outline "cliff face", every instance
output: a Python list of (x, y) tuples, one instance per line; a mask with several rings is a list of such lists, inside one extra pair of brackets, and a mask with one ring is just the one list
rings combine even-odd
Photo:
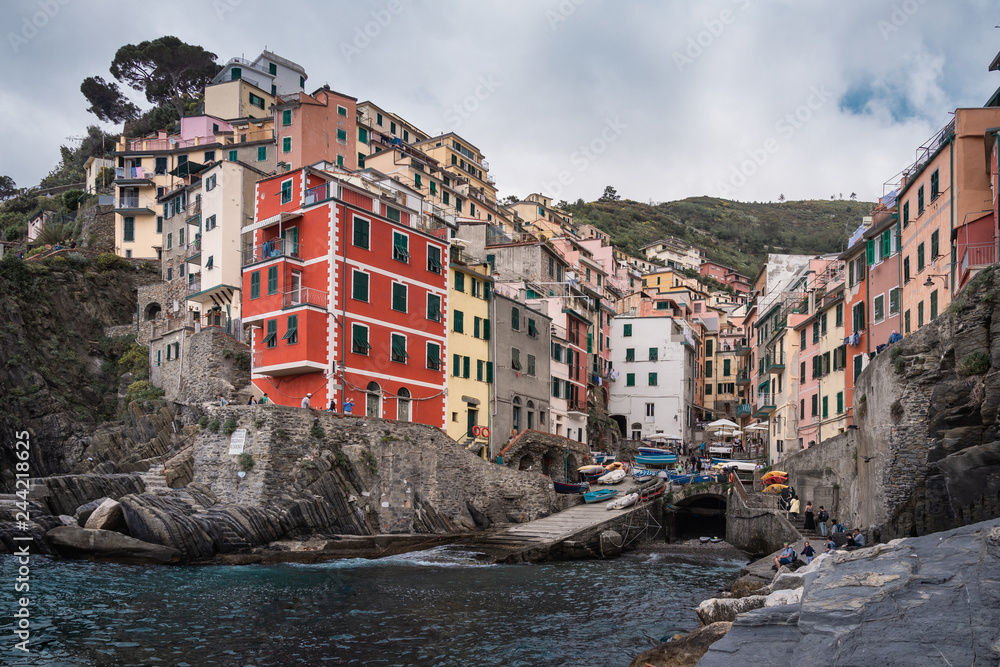
[(945, 530), (1000, 516), (1000, 444), (997, 417), (1000, 406), (1000, 273), (991, 270), (980, 273), (947, 311), (919, 331), (883, 351), (861, 375), (854, 394), (857, 435), (857, 512), (861, 525), (872, 528), (873, 538), (884, 540)]
[[(50, 261), (19, 261), (12, 257), (0, 262), (0, 429), (6, 435), (25, 428), (32, 432), (31, 473), (37, 476), (65, 473), (77, 464), (102, 422), (114, 417), (118, 409), (118, 370), (110, 350), (102, 343), (105, 326), (129, 324), (135, 311), (135, 284), (157, 278), (151, 271), (131, 267), (99, 271), (92, 262), (93, 255), (75, 254), (82, 260), (75, 268), (65, 257)], [(8, 437), (0, 438), (0, 492), (12, 490), (13, 444)]]

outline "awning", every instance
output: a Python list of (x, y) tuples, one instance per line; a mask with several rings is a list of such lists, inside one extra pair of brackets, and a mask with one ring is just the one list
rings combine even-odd
[(302, 216), (302, 212), (282, 212), (274, 216), (269, 217), (246, 226), (242, 227), (240, 231), (241, 234), (255, 231), (275, 224), (284, 223)]
[(474, 398), (462, 395), (462, 400), (468, 404), (478, 406), (480, 403), (479, 399)]
[(207, 165), (189, 160), (188, 160), (171, 171), (169, 173), (174, 176), (181, 177), (186, 177), (198, 173), (207, 167)]

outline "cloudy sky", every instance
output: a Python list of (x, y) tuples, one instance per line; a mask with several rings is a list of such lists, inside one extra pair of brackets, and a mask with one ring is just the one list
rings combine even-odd
[(542, 191), (558, 199), (596, 199), (608, 184), (630, 199), (664, 201), (705, 194), (752, 201), (850, 196), (871, 200), (883, 194), (883, 185), (914, 160), (914, 150), (948, 121), (955, 107), (980, 107), (1000, 85), (1000, 73), (986, 70), (1000, 48), (1000, 7), (992, 0), (698, 0), (495, 0), (393, 0), (265, 3), (254, 0), (175, 0), (169, 3), (68, 0), (12, 0), (0, 5), (6, 54), (0, 81), (0, 171), (25, 186), (37, 183), (57, 162), (60, 146), (95, 122), (78, 87), (85, 76), (104, 76), (118, 46), (171, 34), (218, 54), (220, 63), (234, 56), (256, 57), (264, 47), (305, 66), (310, 91), (324, 84), (396, 112), (428, 132), (455, 131), (484, 151), (502, 195)]

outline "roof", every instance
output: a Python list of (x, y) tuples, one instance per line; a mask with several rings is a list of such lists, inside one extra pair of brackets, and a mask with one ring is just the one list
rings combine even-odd
[(303, 75), (307, 75), (304, 69), (301, 65), (277, 55), (265, 49), (257, 59), (258, 61), (264, 58), (271, 60), (278, 64), (282, 65), (288, 68), (296, 71)]

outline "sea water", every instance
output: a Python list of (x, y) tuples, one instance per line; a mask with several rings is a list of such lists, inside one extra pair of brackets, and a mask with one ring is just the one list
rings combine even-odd
[[(489, 566), (472, 554), (440, 548), (377, 560), (351, 559), (309, 565), (191, 566), (139, 566), (32, 558), (30, 654), (17, 650), (9, 613), (0, 617), (0, 664), (54, 667), (167, 665), (174, 666), (226, 665), (264, 667), (346, 665), (528, 666), (623, 667), (638, 653), (676, 633), (696, 628), (695, 606), (734, 578), (741, 563), (726, 561), (690, 562), (657, 553), (632, 553), (613, 560)], [(18, 565), (12, 557), (0, 557), (0, 577), (13, 583)], [(11, 584), (4, 607), (14, 609), (15, 596)]]

